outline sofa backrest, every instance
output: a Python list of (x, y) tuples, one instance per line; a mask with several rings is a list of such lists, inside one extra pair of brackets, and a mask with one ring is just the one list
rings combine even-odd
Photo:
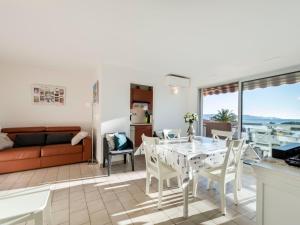
[(79, 126), (67, 126), (65, 127), (27, 127), (9, 128), (4, 128), (0, 131), (3, 133), (7, 133), (9, 138), (13, 141), (15, 140), (17, 134), (26, 134), (43, 133), (47, 134), (52, 133), (72, 133), (74, 137), (81, 129)]

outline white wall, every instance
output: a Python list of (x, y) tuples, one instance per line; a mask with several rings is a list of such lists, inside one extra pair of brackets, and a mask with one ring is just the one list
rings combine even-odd
[[(86, 103), (91, 101), (92, 97), (92, 86), (97, 79), (99, 80), (100, 90), (100, 103), (94, 105), (94, 128), (96, 140), (97, 154), (97, 158), (101, 163), (102, 159), (102, 137), (106, 132), (125, 131), (129, 136), (130, 128), (130, 84), (133, 83), (153, 86), (154, 94), (154, 130), (161, 130), (165, 128), (181, 128), (183, 133), (186, 132), (186, 126), (183, 119), (184, 114), (188, 111), (196, 111), (197, 107), (195, 101), (195, 93), (196, 88), (190, 89), (180, 89), (178, 95), (173, 95), (165, 84), (164, 73), (160, 76), (143, 71), (136, 70), (131, 68), (108, 65), (100, 65), (97, 71), (84, 71), (60, 69), (55, 69), (44, 67), (0, 64), (0, 92), (1, 96), (0, 105), (0, 127), (6, 127), (29, 126), (52, 125), (79, 125), (88, 130), (91, 122), (91, 108), (86, 108)], [(62, 86), (66, 86), (66, 102), (65, 106), (38, 105), (32, 105), (31, 86), (36, 83), (47, 84)]]
[[(153, 86), (154, 94), (154, 109), (153, 113), (154, 125), (154, 130), (161, 130), (165, 128), (181, 128), (183, 133), (186, 132), (186, 126), (183, 119), (184, 114), (191, 109), (196, 110), (196, 102), (194, 102), (195, 106), (188, 100), (191, 95), (194, 101), (194, 98), (195, 91), (191, 91), (190, 89), (180, 89), (179, 94), (177, 95), (173, 95), (165, 83), (164, 73), (160, 76), (143, 71), (136, 70), (131, 68), (109, 65), (102, 65), (101, 70), (102, 71), (97, 74), (100, 81), (100, 106), (101, 108), (99, 112), (101, 119), (100, 135), (98, 135), (98, 138), (108, 132), (125, 131), (129, 136), (130, 128), (130, 84), (132, 83)], [(102, 151), (97, 148), (97, 159), (102, 161)], [(101, 146), (99, 139), (96, 143)]]
[[(31, 126), (52, 125), (77, 125), (82, 126), (87, 129), (91, 122), (91, 108), (86, 107), (86, 103), (91, 101), (92, 97), (92, 85), (95, 80), (95, 74), (91, 71), (84, 71), (61, 69), (55, 69), (47, 67), (26, 66), (16, 65), (0, 65), (0, 94), (1, 98), (0, 103), (0, 127), (7, 127)], [(34, 105), (32, 102), (31, 89), (31, 85), (36, 83), (62, 86), (66, 86), (66, 106), (40, 105)]]

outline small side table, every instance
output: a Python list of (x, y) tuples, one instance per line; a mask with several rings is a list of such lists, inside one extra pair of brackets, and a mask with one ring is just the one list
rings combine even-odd
[(35, 225), (43, 225), (45, 220), (47, 225), (52, 225), (51, 212), (51, 202), (50, 198), (51, 192), (50, 187), (49, 185), (43, 186), (14, 190), (2, 195), (0, 193), (0, 225), (13, 225), (31, 220), (35, 220)]

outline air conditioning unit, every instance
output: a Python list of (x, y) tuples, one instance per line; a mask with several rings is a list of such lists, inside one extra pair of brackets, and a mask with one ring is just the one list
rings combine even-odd
[(190, 86), (190, 79), (191, 78), (180, 75), (173, 74), (170, 74), (166, 75), (166, 84), (170, 87), (187, 88), (191, 87)]

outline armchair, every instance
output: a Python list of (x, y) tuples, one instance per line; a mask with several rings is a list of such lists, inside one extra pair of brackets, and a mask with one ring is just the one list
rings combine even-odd
[[(106, 160), (108, 164), (107, 166), (108, 170), (108, 176), (110, 176), (111, 172), (112, 157), (118, 155), (123, 155), (124, 157), (124, 164), (126, 164), (127, 160), (127, 155), (129, 155), (131, 159), (132, 171), (134, 171), (134, 157), (133, 142), (127, 137), (126, 136), (127, 142), (127, 148), (122, 150), (111, 149), (109, 145), (108, 141), (106, 137), (107, 134), (105, 134), (104, 136), (103, 143), (103, 169), (106, 165)], [(125, 134), (125, 132), (117, 132), (120, 134)], [(108, 133), (108, 134), (112, 134), (113, 133)]]

